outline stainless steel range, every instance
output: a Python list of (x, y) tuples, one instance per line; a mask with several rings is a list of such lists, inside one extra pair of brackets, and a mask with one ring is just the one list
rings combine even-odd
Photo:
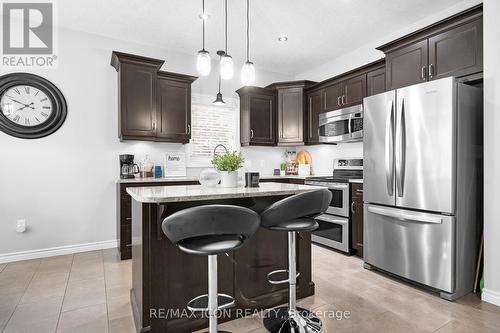
[(363, 178), (363, 159), (357, 158), (355, 159), (334, 159), (334, 169), (332, 177), (314, 177), (308, 178), (304, 183), (308, 185), (314, 185), (327, 187), (332, 193), (332, 200), (325, 214), (319, 216), (316, 219), (319, 224), (319, 228), (312, 233), (312, 241), (347, 253), (351, 252), (349, 243), (350, 235), (350, 221), (349, 217), (350, 211), (349, 207), (350, 189), (349, 181)]

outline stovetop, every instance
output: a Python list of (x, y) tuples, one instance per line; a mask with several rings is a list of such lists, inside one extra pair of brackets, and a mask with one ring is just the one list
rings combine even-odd
[(334, 168), (332, 176), (322, 177), (313, 177), (306, 179), (309, 181), (313, 181), (333, 183), (348, 183), (350, 180), (363, 179), (363, 159), (359, 158), (354, 159), (334, 159)]
[(339, 176), (316, 177), (313, 177), (307, 178), (307, 181), (316, 181), (320, 182), (337, 183), (347, 183), (351, 180), (358, 179), (363, 179), (363, 175), (359, 175)]

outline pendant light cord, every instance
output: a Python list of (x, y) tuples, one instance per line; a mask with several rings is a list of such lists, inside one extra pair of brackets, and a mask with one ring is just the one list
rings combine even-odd
[(205, 15), (205, 0), (202, 0), (202, 50), (205, 50)]
[(228, 21), (227, 16), (228, 18), (227, 7), (227, 0), (225, 0), (225, 52), (227, 56), (227, 28), (228, 24), (227, 23)]
[(249, 0), (246, 1), (247, 9), (246, 7), (247, 13), (246, 17), (247, 23), (246, 31), (247, 37), (247, 51), (246, 49), (247, 57), (247, 62), (249, 62)]

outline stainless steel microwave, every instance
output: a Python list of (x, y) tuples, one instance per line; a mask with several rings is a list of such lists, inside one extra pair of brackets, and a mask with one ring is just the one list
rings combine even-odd
[(338, 110), (322, 113), (319, 116), (319, 141), (325, 143), (334, 143), (345, 142), (362, 141), (363, 137), (363, 104), (358, 105)]

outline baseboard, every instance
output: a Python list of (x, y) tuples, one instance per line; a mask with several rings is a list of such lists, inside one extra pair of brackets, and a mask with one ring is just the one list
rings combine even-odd
[(482, 292), (482, 296), (481, 297), (483, 301), (499, 306), (500, 306), (500, 292), (495, 291), (484, 288)]
[(48, 248), (42, 249), (8, 253), (4, 254), (0, 254), (0, 264), (3, 263), (13, 262), (17, 261), (33, 259), (63, 255), (76, 253), (96, 250), (112, 248), (116, 248), (118, 244), (117, 240), (108, 240), (110, 241), (105, 241), (72, 245), (57, 247)]

